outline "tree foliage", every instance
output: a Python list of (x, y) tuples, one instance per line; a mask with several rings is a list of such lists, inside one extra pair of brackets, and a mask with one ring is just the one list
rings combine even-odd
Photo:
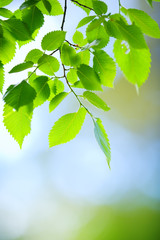
[[(49, 101), (49, 111), (52, 112), (71, 92), (80, 105), (77, 112), (64, 115), (54, 124), (49, 134), (49, 146), (52, 147), (56, 145), (70, 141), (79, 133), (85, 119), (85, 115), (89, 114), (93, 121), (95, 136), (99, 144), (107, 159), (108, 165), (110, 165), (111, 155), (109, 141), (107, 135), (100, 119), (95, 117), (85, 105), (85, 101), (80, 101), (84, 98), (96, 107), (106, 111), (110, 109), (106, 103), (93, 91), (103, 91), (103, 87), (113, 87), (116, 74), (116, 63), (120, 67), (127, 80), (139, 88), (147, 79), (150, 71), (151, 59), (150, 51), (147, 45), (144, 35), (155, 38), (160, 38), (160, 30), (157, 22), (153, 19), (145, 12), (141, 10), (131, 8), (127, 9), (117, 0), (120, 12), (112, 14), (108, 8), (106, 1), (96, 0), (64, 0), (64, 6), (61, 6), (58, 0), (27, 0), (23, 2), (15, 12), (11, 12), (8, 5), (15, 0), (0, 0), (0, 90), (3, 95), (4, 105), (4, 124), (8, 131), (21, 147), (24, 139), (29, 133), (31, 129), (31, 122), (34, 109), (42, 104), (46, 101)], [(36, 38), (38, 32), (44, 23), (44, 15), (56, 16), (62, 15), (62, 22), (60, 28), (47, 33), (41, 40), (41, 49), (32, 49), (27, 55), (22, 63), (19, 63), (11, 69), (9, 73), (14, 74), (28, 69), (28, 77), (16, 85), (10, 85), (4, 94), (3, 91), (4, 79), (4, 65), (8, 63), (13, 59), (16, 52), (16, 44), (20, 47), (25, 44), (32, 41)], [(65, 29), (66, 13), (70, 11), (68, 7), (69, 1), (86, 12), (86, 16), (79, 21), (71, 42), (66, 37), (67, 30)], [(114, 53), (114, 60), (105, 50), (110, 38), (115, 39), (113, 51)], [(79, 96), (76, 92), (77, 87), (83, 90), (83, 94)], [(69, 91), (64, 93), (64, 84), (68, 87)], [(85, 35), (81, 31), (81, 27), (86, 27)], [(145, 0), (152, 7), (152, 0)], [(41, 70), (41, 75), (36, 74), (37, 69)], [(58, 52), (59, 58), (54, 56)], [(156, 2), (160, 2), (160, 0), (155, 0)]]

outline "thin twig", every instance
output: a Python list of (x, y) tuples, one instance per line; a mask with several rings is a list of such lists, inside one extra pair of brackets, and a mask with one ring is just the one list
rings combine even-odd
[(93, 9), (87, 6), (82, 4), (75, 0), (72, 0), (70, 1), (76, 3), (80, 6), (86, 8), (90, 10), (94, 10)]
[(60, 49), (57, 49), (55, 50), (51, 53), (49, 54), (52, 55), (58, 51)]
[(62, 21), (61, 30), (63, 31), (65, 21), (67, 8), (67, 0), (65, 0), (64, 12)]
[(68, 86), (73, 94), (74, 94), (80, 105), (81, 106), (84, 108), (85, 108), (85, 109), (91, 117), (93, 120), (94, 122), (94, 118), (90, 111), (87, 109), (79, 99), (78, 95), (76, 94), (70, 85), (70, 84), (67, 78), (66, 74), (66, 70), (64, 64), (62, 64), (63, 69), (64, 73), (64, 77)]
[(73, 44), (68, 41), (69, 40), (65, 40), (69, 45), (74, 47), (77, 48), (83, 48), (81, 47), (77, 44)]

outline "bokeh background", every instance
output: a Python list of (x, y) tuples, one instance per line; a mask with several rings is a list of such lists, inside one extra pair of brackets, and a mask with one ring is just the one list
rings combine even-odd
[[(68, 143), (49, 149), (48, 144), (48, 134), (54, 123), (58, 118), (66, 113), (77, 111), (78, 105), (73, 96), (68, 96), (59, 107), (49, 114), (48, 103), (44, 104), (34, 111), (31, 134), (25, 138), (22, 150), (5, 129), (2, 122), (3, 106), (2, 98), (0, 102), (0, 240), (112, 240), (151, 240), (160, 240), (160, 130), (159, 126), (160, 118), (160, 83), (159, 79), (160, 55), (160, 41), (155, 39), (147, 38), (148, 44), (151, 50), (152, 58), (151, 72), (147, 81), (141, 88), (138, 96), (134, 86), (127, 82), (119, 70), (115, 82), (115, 89), (105, 89), (101, 96), (112, 109), (106, 113), (88, 106), (92, 112), (101, 117), (110, 141), (112, 153), (111, 170), (109, 170), (103, 153), (100, 149), (94, 137), (92, 122), (88, 116), (80, 133), (75, 139)], [(28, 51), (34, 48), (40, 48), (40, 41), (46, 32), (60, 28), (62, 17), (46, 17), (46, 21), (38, 35), (35, 42), (28, 44), (17, 51), (14, 60), (6, 66), (6, 71), (10, 70), (13, 66), (23, 61)], [(68, 32), (67, 38), (71, 40), (78, 21), (85, 15), (83, 11), (68, 1), (68, 10), (65, 27)], [(154, 3), (152, 9), (143, 1), (122, 1), (123, 6), (132, 8), (136, 7), (147, 12), (160, 24), (160, 3)], [(15, 74), (6, 74), (6, 83), (4, 89), (13, 84), (26, 78), (27, 72)], [(108, 1), (109, 11), (118, 12), (118, 0)], [(8, 7), (13, 11), (23, 2), (19, 0), (14, 0)], [(105, 50), (112, 56), (112, 40)], [(65, 1), (61, 0), (62, 6)]]

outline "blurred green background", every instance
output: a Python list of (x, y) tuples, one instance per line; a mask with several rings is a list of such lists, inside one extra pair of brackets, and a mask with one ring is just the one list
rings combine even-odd
[[(104, 156), (94, 138), (93, 128), (91, 120), (87, 117), (84, 125), (79, 135), (71, 142), (49, 149), (47, 137), (50, 130), (56, 120), (65, 113), (77, 111), (78, 105), (72, 95), (60, 106), (53, 113), (49, 114), (48, 103), (35, 110), (32, 125), (32, 133), (25, 139), (22, 151), (5, 129), (0, 116), (0, 225), (0, 240), (133, 240), (160, 240), (160, 130), (159, 126), (160, 118), (160, 83), (159, 79), (160, 47), (160, 40), (146, 38), (151, 51), (152, 59), (151, 73), (146, 83), (141, 87), (138, 95), (134, 86), (127, 82), (119, 70), (115, 82), (115, 89), (107, 89), (100, 95), (112, 109), (106, 113), (88, 106), (94, 113), (102, 119), (104, 125), (110, 141), (112, 153), (111, 170), (109, 170)], [(69, 30), (67, 37), (71, 39), (80, 17), (86, 16), (84, 12), (69, 2), (70, 13), (68, 13), (65, 28)], [(137, 7), (146, 11), (160, 24), (160, 3), (154, 3), (152, 9), (143, 1), (121, 1), (125, 7)], [(62, 18), (46, 18), (46, 23), (36, 39), (41, 40), (45, 33), (59, 28)], [(7, 72), (16, 64), (22, 61), (28, 51), (34, 47), (39, 48), (41, 44), (37, 42), (21, 48), (23, 55), (17, 51), (16, 59), (5, 67)], [(6, 75), (7, 83), (20, 81), (25, 77), (18, 73), (15, 77)], [(110, 11), (116, 12), (118, 8), (117, 0), (105, 2), (109, 5)], [(22, 1), (14, 0), (9, 9), (16, 9)], [(112, 41), (105, 50), (112, 56)], [(2, 117), (3, 104), (1, 99), (0, 113)]]

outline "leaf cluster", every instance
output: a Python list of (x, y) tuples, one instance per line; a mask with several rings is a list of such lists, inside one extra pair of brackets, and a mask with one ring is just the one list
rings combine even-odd
[[(70, 141), (78, 134), (83, 124), (86, 114), (90, 115), (93, 121), (95, 136), (97, 141), (105, 155), (109, 166), (110, 166), (111, 154), (109, 141), (101, 120), (95, 117), (86, 106), (87, 101), (94, 106), (104, 111), (110, 110), (109, 106), (103, 101), (95, 91), (103, 91), (104, 87), (114, 88), (114, 81), (116, 74), (116, 64), (118, 65), (128, 81), (139, 88), (147, 79), (150, 71), (151, 55), (144, 35), (154, 38), (160, 38), (160, 30), (158, 24), (145, 12), (141, 10), (132, 8), (126, 9), (118, 0), (119, 12), (114, 14), (109, 11), (106, 1), (96, 0), (70, 0), (72, 3), (86, 12), (86, 16), (80, 20), (74, 33), (70, 43), (66, 37), (68, 32), (64, 29), (66, 18), (66, 13), (70, 11), (68, 7), (68, 0), (64, 0), (64, 6), (63, 8), (58, 0), (25, 0), (15, 12), (10, 11), (6, 6), (10, 4), (13, 0), (1, 1), (0, 4), (0, 89), (5, 103), (4, 108), (4, 124), (11, 135), (18, 142), (21, 148), (24, 138), (28, 135), (31, 130), (31, 121), (34, 109), (42, 105), (45, 101), (49, 101), (49, 111), (52, 112), (70, 93), (74, 94), (75, 98), (80, 104), (79, 109), (74, 113), (69, 113), (61, 117), (53, 126), (49, 134), (49, 145), (50, 147)], [(13, 74), (29, 69), (28, 77), (16, 85), (11, 84), (3, 95), (4, 77), (4, 65), (10, 62), (13, 58), (16, 52), (16, 45), (22, 46), (34, 40), (44, 23), (45, 15), (55, 16), (62, 15), (62, 23), (59, 30), (54, 30), (48, 33), (42, 38), (41, 45), (41, 49), (32, 49), (25, 57), (24, 62), (18, 64), (11, 69), (9, 73)], [(107, 53), (106, 47), (111, 37), (115, 40), (113, 49), (114, 59)], [(78, 95), (76, 91), (78, 88), (82, 90), (82, 95)], [(148, 4), (152, 7), (152, 0), (146, 0)], [(65, 85), (68, 86), (69, 92), (64, 92)], [(36, 70), (41, 70), (41, 75), (37, 75)], [(57, 51), (59, 54), (59, 59), (54, 55)], [(85, 34), (81, 30), (85, 30)]]

